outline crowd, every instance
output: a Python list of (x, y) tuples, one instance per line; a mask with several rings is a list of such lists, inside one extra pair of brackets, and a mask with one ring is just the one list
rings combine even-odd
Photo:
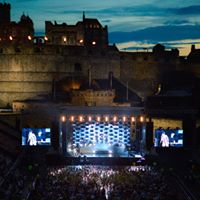
[(31, 200), (50, 200), (66, 200), (64, 199), (73, 200), (116, 200), (166, 200), (171, 199), (175, 200), (179, 198), (176, 192), (167, 184), (164, 176), (159, 172), (148, 166), (113, 167), (99, 166), (67, 166), (69, 167), (57, 168), (48, 168), (46, 175), (42, 175), (38, 177), (35, 188), (30, 197)]
[(2, 152), (0, 152), (0, 184), (4, 179), (5, 177), (8, 173), (10, 169), (11, 168), (13, 163), (13, 159), (7, 155), (6, 155)]
[(0, 200), (19, 200), (26, 199), (26, 197), (29, 192), (28, 190), (31, 188), (31, 183), (32, 185), (36, 173), (33, 172), (33, 166), (28, 166), (19, 160), (17, 159), (12, 158), (7, 154), (3, 154), (1, 151), (0, 156), (0, 180), (1, 178), (0, 185)]

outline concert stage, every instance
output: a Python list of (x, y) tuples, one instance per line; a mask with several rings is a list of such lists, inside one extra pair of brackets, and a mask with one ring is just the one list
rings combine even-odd
[(106, 157), (102, 156), (96, 157), (88, 157), (85, 155), (84, 155), (77, 157), (67, 157), (60, 154), (47, 154), (46, 159), (48, 165), (55, 165), (53, 166), (60, 165), (95, 165), (114, 166), (118, 166), (122, 165), (126, 166), (133, 165), (145, 165), (146, 162), (144, 157), (138, 154), (134, 155), (136, 156), (122, 157)]
[[(145, 123), (145, 118), (142, 114), (142, 108), (124, 107), (76, 107), (68, 107), (62, 110), (62, 114), (59, 116), (60, 120), (59, 131), (59, 149), (63, 156), (72, 157), (77, 157), (84, 156), (88, 158), (128, 158), (130, 157), (135, 158), (135, 155), (139, 157), (140, 152), (145, 152), (145, 138), (146, 130)], [(133, 154), (132, 155), (130, 151), (138, 152)]]

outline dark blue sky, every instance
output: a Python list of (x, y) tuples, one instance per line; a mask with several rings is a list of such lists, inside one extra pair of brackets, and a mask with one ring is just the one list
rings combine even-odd
[(193, 43), (198, 44), (200, 41), (200, 4), (199, 0), (172, 0), (168, 1), (158, 0), (124, 0), (120, 1), (112, 0), (103, 0), (99, 1), (89, 0), (12, 0), (6, 1), (12, 4), (12, 20), (18, 21), (22, 13), (28, 13), (33, 20), (35, 25), (35, 30), (38, 32), (44, 32), (44, 24), (45, 20), (57, 21), (59, 23), (65, 22), (68, 24), (75, 24), (77, 21), (82, 19), (82, 12), (86, 11), (86, 17), (97, 18), (104, 25), (108, 25), (110, 33), (113, 32), (119, 32), (110, 34), (110, 40), (112, 42), (119, 43), (120, 48), (128, 48), (130, 49), (135, 46), (139, 47), (145, 45), (149, 47), (153, 44), (160, 42), (165, 44), (169, 47), (178, 47), (183, 50), (184, 45)]

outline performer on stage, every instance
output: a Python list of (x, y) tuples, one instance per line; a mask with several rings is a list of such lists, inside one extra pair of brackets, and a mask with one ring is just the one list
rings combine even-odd
[(31, 146), (36, 146), (37, 144), (37, 140), (35, 134), (31, 131), (33, 130), (30, 130), (28, 136), (28, 144)]
[(168, 138), (167, 133), (166, 135), (164, 131), (161, 136), (161, 138), (160, 142), (162, 147), (169, 147), (169, 136)]

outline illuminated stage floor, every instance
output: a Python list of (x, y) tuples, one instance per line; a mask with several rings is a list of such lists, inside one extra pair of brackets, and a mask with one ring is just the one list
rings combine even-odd
[[(83, 156), (90, 157), (127, 157), (131, 158), (130, 157), (140, 158), (142, 157), (140, 153), (138, 152), (131, 152), (126, 149), (125, 145), (111, 145), (103, 143), (104, 144), (88, 145), (82, 145), (78, 151), (74, 149), (68, 148), (68, 152), (70, 156), (75, 157)], [(80, 153), (77, 153), (78, 152)]]

